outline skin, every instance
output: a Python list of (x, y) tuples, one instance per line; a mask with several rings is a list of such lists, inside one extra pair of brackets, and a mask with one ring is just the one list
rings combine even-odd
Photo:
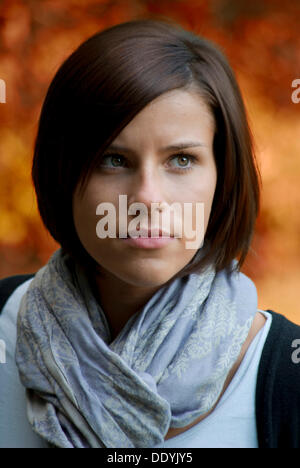
[[(117, 335), (129, 318), (148, 301), (150, 297), (184, 267), (195, 255), (197, 248), (186, 249), (186, 237), (177, 238), (163, 248), (149, 250), (133, 248), (118, 238), (99, 239), (96, 234), (96, 225), (99, 218), (96, 214), (96, 206), (102, 202), (112, 202), (117, 209), (119, 201), (119, 194), (126, 194), (128, 205), (134, 202), (143, 203), (151, 214), (151, 202), (164, 202), (170, 205), (175, 202), (184, 203), (204, 202), (205, 210), (204, 227), (206, 231), (218, 177), (213, 152), (213, 139), (215, 128), (213, 116), (198, 94), (181, 90), (175, 90), (164, 94), (150, 103), (127, 125), (112, 143), (131, 149), (129, 153), (119, 152), (123, 159), (117, 168), (112, 165), (117, 163), (111, 156), (105, 159), (94, 172), (82, 197), (76, 189), (73, 200), (73, 210), (74, 222), (80, 241), (88, 252), (100, 265), (101, 275), (95, 278), (96, 287), (102, 307), (107, 315), (113, 337)], [(182, 161), (177, 155), (183, 151), (160, 151), (166, 146), (188, 141), (199, 142), (200, 146), (185, 149), (183, 153), (194, 155), (197, 159), (194, 163), (188, 159)], [(181, 169), (182, 164), (193, 168), (187, 171)], [(135, 216), (128, 216), (128, 222)], [(195, 229), (195, 218), (192, 223)]]
[[(118, 194), (127, 194), (128, 207), (133, 202), (143, 202), (151, 213), (151, 202), (165, 202), (169, 205), (175, 202), (204, 202), (204, 233), (207, 228), (217, 181), (217, 173), (213, 151), (213, 139), (215, 131), (215, 124), (213, 116), (206, 104), (195, 90), (181, 90), (170, 91), (152, 101), (127, 125), (112, 143), (127, 148), (128, 152), (118, 151), (122, 159), (116, 160), (110, 156), (101, 161), (89, 180), (82, 197), (76, 189), (73, 200), (73, 214), (76, 231), (83, 246), (100, 266), (100, 274), (93, 278), (94, 291), (106, 315), (110, 328), (112, 340), (116, 337), (131, 316), (140, 310), (158, 289), (168, 282), (193, 258), (198, 248), (187, 249), (185, 236), (175, 239), (164, 247), (149, 250), (141, 249), (127, 245), (122, 239), (116, 238), (99, 239), (96, 234), (96, 225), (99, 219), (96, 215), (96, 208), (100, 202), (111, 202), (117, 209), (119, 201)], [(264, 315), (257, 313), (238, 359), (230, 372), (223, 388), (224, 392), (242, 360), (251, 341), (265, 322)], [(164, 147), (188, 141), (199, 142), (199, 146), (178, 151), (160, 150)], [(186, 430), (207, 416), (209, 412), (184, 428), (170, 428), (165, 438), (170, 438)], [(183, 161), (178, 154), (183, 154), (196, 156), (194, 163), (189, 157)], [(190, 171), (179, 170), (183, 166), (193, 167)], [(128, 224), (134, 216), (128, 216)], [(170, 230), (174, 235), (174, 224)], [(195, 229), (195, 218), (193, 217), (193, 226)]]

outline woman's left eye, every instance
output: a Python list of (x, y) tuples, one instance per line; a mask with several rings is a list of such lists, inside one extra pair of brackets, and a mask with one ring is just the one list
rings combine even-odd
[[(185, 171), (193, 169), (194, 164), (197, 159), (196, 157), (191, 155), (185, 154), (179, 154), (172, 157), (172, 160), (177, 160), (179, 164), (179, 166), (175, 167), (173, 166), (174, 169), (182, 172)], [(190, 166), (189, 164), (190, 162)]]

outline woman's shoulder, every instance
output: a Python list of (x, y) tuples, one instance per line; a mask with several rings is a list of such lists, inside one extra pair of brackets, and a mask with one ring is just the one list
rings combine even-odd
[[(265, 311), (271, 315), (272, 321), (264, 346), (260, 362), (260, 366), (259, 370), (261, 374), (266, 374), (270, 380), (271, 376), (274, 379), (276, 375), (281, 376), (280, 380), (286, 380), (282, 377), (287, 375), (300, 377), (300, 325), (293, 322), (283, 315), (272, 310), (267, 310)], [(288, 385), (290, 382), (284, 382)], [(298, 393), (300, 396), (300, 390)]]
[[(267, 309), (266, 312), (271, 314), (272, 322), (268, 336), (266, 341), (264, 350), (265, 352), (265, 359), (279, 360), (281, 361), (285, 359), (290, 363), (297, 364), (298, 358), (296, 357), (297, 353), (297, 348), (300, 348), (300, 325), (293, 322), (283, 315), (272, 310)], [(299, 351), (299, 362), (300, 360), (300, 349)]]
[[(261, 377), (265, 376), (269, 382), (273, 381), (282, 387), (284, 386), (286, 390), (290, 389), (300, 399), (300, 392), (299, 388), (300, 380), (300, 325), (293, 322), (283, 315), (272, 310), (266, 310), (271, 315), (272, 321), (268, 335), (265, 342), (260, 362), (259, 373)], [(297, 379), (297, 389), (294, 387), (295, 379)]]
[(24, 274), (20, 275), (15, 275), (4, 278), (0, 280), (0, 315), (7, 301), (16, 289), (21, 285), (26, 282), (30, 279), (33, 278), (34, 274)]
[(46, 443), (38, 436), (34, 433), (27, 419), (26, 408), (26, 399), (25, 390), (20, 380), (15, 360), (17, 317), (20, 302), (30, 283), (33, 275), (20, 275), (17, 277), (7, 278), (0, 281), (0, 292), (2, 302), (0, 320), (0, 341), (1, 345), (0, 368), (0, 448), (7, 448), (30, 447), (34, 448), (47, 447)]
[(300, 411), (300, 326), (287, 318), (283, 315), (271, 310), (266, 310), (272, 317), (272, 322), (262, 352), (258, 370), (256, 392), (256, 410), (258, 433), (261, 447), (273, 447), (300, 448), (300, 427), (298, 422)]

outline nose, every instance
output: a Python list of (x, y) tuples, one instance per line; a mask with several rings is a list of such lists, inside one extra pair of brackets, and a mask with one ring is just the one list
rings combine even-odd
[(148, 211), (151, 210), (151, 204), (156, 203), (160, 204), (165, 201), (163, 193), (162, 181), (157, 169), (148, 166), (147, 168), (139, 168), (131, 181), (131, 186), (127, 195), (128, 203), (129, 205), (136, 202), (144, 204), (147, 207)]
[[(164, 174), (156, 164), (148, 161), (148, 165), (144, 161), (144, 166), (138, 168), (130, 180), (130, 185), (127, 191), (127, 201), (128, 205), (127, 209), (128, 223), (138, 215), (141, 229), (145, 227), (148, 229), (160, 229), (166, 235), (175, 235), (171, 233), (177, 231), (173, 229), (174, 220), (174, 216), (180, 220), (182, 215), (171, 212), (169, 207), (172, 206), (172, 197), (174, 193), (168, 192), (168, 181), (164, 178)], [(137, 209), (129, 213), (132, 203), (139, 203), (143, 206), (132, 207)], [(157, 205), (151, 205), (155, 203)]]

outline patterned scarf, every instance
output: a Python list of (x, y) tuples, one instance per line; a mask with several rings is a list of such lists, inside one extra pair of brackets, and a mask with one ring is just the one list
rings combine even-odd
[(92, 292), (91, 284), (79, 265), (59, 248), (52, 256), (47, 264), (37, 272), (21, 302), (18, 318), (16, 358), (22, 383), (26, 388), (28, 418), (34, 430), (54, 446), (65, 448), (114, 448), (153, 447), (162, 442), (170, 427), (184, 427), (211, 409), (218, 399), (229, 371), (238, 357), (257, 310), (257, 295), (254, 283), (241, 272), (217, 272), (210, 266), (202, 274), (190, 274), (182, 278), (177, 278), (161, 287), (139, 311), (131, 317), (117, 337), (112, 342), (106, 316)]

